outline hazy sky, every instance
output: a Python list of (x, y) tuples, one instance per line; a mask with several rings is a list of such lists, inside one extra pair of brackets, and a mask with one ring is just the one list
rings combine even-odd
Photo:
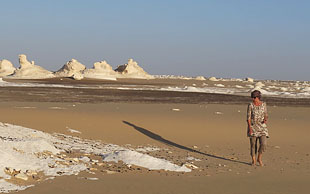
[(128, 58), (133, 58), (148, 72), (152, 74), (168, 74), (194, 76), (198, 75), (233, 78), (253, 77), (260, 79), (310, 80), (310, 0), (262, 0), (258, 1), (250, 0), (152, 0), (53, 0), (0, 0), (0, 59), (8, 59), (18, 66), (18, 54), (26, 54), (29, 60), (34, 60), (36, 64), (53, 71), (60, 69), (69, 60), (74, 57), (89, 68), (97, 61), (105, 60), (114, 67), (126, 63)]

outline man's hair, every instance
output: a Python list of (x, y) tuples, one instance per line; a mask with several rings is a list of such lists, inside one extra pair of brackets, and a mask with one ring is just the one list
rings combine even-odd
[(251, 92), (251, 98), (259, 97), (257, 98), (261, 99), (261, 92), (258, 90), (253, 90), (255, 91)]

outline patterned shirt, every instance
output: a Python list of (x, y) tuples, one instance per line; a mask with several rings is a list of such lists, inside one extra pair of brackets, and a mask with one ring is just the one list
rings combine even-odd
[(253, 102), (249, 104), (247, 110), (247, 120), (250, 120), (253, 133), (250, 136), (249, 131), (249, 127), (248, 130), (248, 134), (247, 132), (248, 137), (252, 136), (259, 137), (264, 136), (269, 137), (268, 131), (266, 123), (264, 123), (264, 119), (266, 119), (268, 118), (267, 107), (265, 102), (262, 102), (261, 105), (257, 106), (253, 104)]

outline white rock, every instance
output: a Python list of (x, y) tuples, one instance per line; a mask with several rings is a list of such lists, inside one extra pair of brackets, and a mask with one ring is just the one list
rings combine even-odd
[(111, 65), (110, 65), (105, 61), (102, 61), (94, 63), (94, 67), (91, 69), (87, 69), (83, 71), (83, 73), (84, 77), (89, 78), (97, 79), (101, 79), (116, 80), (116, 78), (118, 74), (113, 70)]
[(66, 63), (63, 67), (54, 73), (55, 76), (58, 77), (72, 77), (76, 74), (82, 74), (82, 70), (83, 72), (86, 68), (86, 67), (75, 59), (72, 59)]
[(198, 169), (198, 167), (193, 164), (189, 163), (186, 163), (185, 166), (192, 169)]
[(16, 69), (11, 62), (5, 59), (4, 59), (0, 61), (0, 77), (1, 77), (13, 74)]
[(261, 82), (257, 82), (255, 85), (255, 87), (262, 87), (266, 85)]
[(254, 79), (249, 77), (245, 78), (246, 81), (253, 83), (254, 81)]
[(202, 76), (198, 76), (194, 79), (198, 80), (203, 81), (207, 80), (206, 79), (206, 78)]
[(80, 73), (76, 73), (71, 77), (75, 80), (82, 80), (84, 78), (82, 74)]
[(54, 77), (53, 73), (41, 67), (34, 64), (34, 60), (30, 63), (27, 59), (26, 55), (22, 54), (20, 55), (19, 56), (19, 61), (20, 67), (14, 71), (14, 72), (10, 77), (10, 78), (25, 79), (41, 79), (50, 78)]
[(225, 87), (225, 85), (221, 84), (214, 84), (215, 86), (220, 87)]
[(219, 80), (215, 77), (211, 77), (207, 80), (213, 81), (217, 81)]
[(132, 59), (129, 59), (127, 64), (121, 65), (117, 67), (115, 71), (120, 73), (117, 75), (120, 77), (131, 78), (148, 79), (154, 79), (154, 76), (151, 75), (144, 71), (137, 63), (137, 62)]
[(27, 181), (28, 180), (28, 176), (23, 173), (18, 173), (20, 174), (16, 174), (15, 177), (16, 178), (21, 179)]

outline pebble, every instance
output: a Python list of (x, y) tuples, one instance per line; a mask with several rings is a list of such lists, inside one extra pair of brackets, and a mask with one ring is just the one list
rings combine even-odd
[(93, 171), (97, 171), (99, 169), (95, 168), (88, 168), (88, 170)]
[(275, 149), (280, 149), (280, 146), (274, 146)]
[(198, 167), (193, 164), (189, 163), (186, 163), (185, 166), (192, 169), (198, 169)]
[(108, 174), (116, 174), (118, 172), (107, 170), (104, 171)]

